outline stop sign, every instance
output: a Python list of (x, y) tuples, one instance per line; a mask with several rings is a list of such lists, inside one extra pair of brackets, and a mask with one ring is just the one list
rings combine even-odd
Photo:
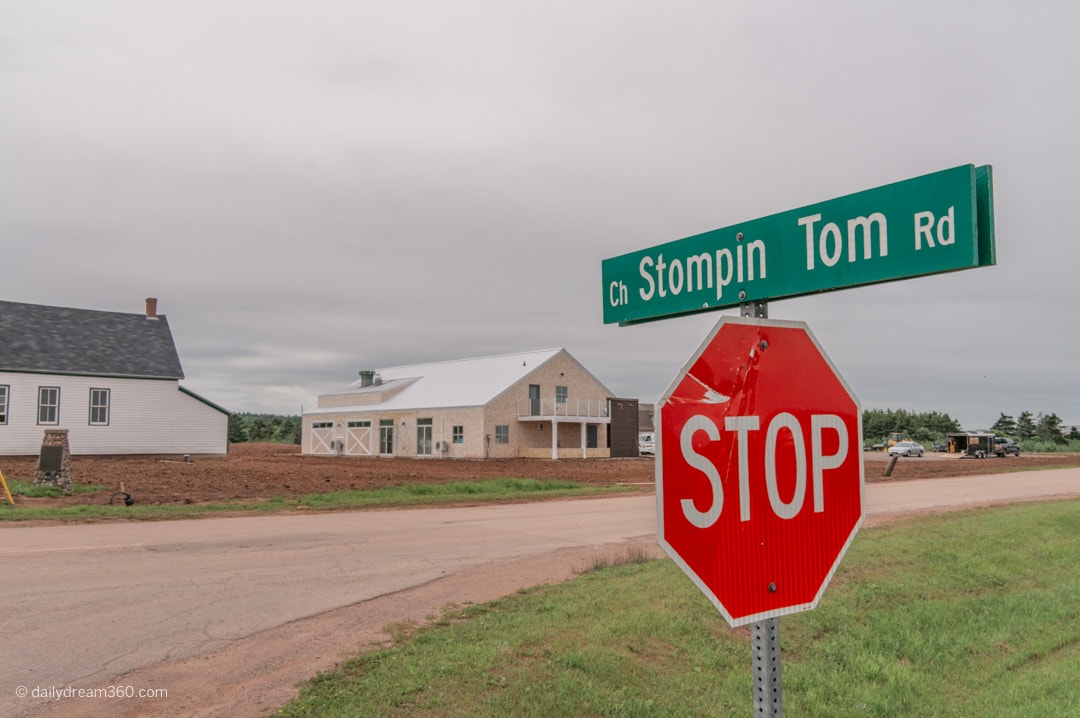
[(814, 608), (863, 519), (863, 468), (861, 450), (861, 410), (858, 402), (803, 322), (723, 317), (658, 402), (659, 430), (656, 437), (656, 470), (659, 544), (717, 607), (732, 627)]

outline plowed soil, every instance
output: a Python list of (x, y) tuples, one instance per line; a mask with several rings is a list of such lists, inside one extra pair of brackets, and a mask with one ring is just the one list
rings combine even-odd
[[(195, 458), (186, 463), (179, 458), (74, 456), (71, 464), (75, 484), (103, 487), (94, 491), (56, 498), (19, 499), (37, 505), (60, 505), (107, 503), (122, 488), (140, 504), (188, 504), (296, 497), (306, 494), (410, 484), (479, 480), (506, 477), (568, 480), (593, 485), (626, 484), (651, 492), (654, 480), (654, 461), (652, 457), (598, 460), (548, 460), (544, 459), (464, 460), (310, 456), (301, 454), (299, 446), (267, 444), (233, 444), (227, 457)], [(890, 458), (877, 452), (864, 454), (866, 482), (896, 481), (1080, 465), (1080, 454), (1038, 454), (980, 460), (933, 454), (917, 458), (899, 458), (889, 477), (883, 476)], [(36, 457), (0, 459), (0, 469), (6, 477), (33, 481), (37, 463)]]

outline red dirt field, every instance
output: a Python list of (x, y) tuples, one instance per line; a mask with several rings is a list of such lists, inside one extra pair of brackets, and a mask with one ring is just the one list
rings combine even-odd
[[(18, 496), (17, 504), (46, 506), (105, 503), (122, 487), (141, 505), (187, 504), (295, 497), (305, 494), (354, 489), (366, 489), (414, 483), (477, 480), (505, 477), (557, 479), (597, 485), (630, 484), (650, 492), (654, 479), (653, 457), (599, 460), (553, 460), (536, 459), (480, 460), (304, 456), (295, 445), (255, 444), (233, 444), (227, 457), (193, 458), (188, 464), (178, 458), (74, 456), (71, 463), (74, 483), (106, 487), (97, 491), (56, 498), (29, 499)], [(898, 459), (890, 478), (882, 476), (889, 458), (881, 453), (865, 453), (866, 482), (896, 481), (1080, 465), (1079, 454), (1038, 454), (980, 460), (933, 455)], [(6, 478), (33, 481), (37, 457), (0, 458), (0, 470)]]

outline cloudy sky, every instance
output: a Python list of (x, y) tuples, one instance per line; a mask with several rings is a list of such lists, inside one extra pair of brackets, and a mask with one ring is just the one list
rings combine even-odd
[(1080, 6), (1069, 0), (737, 3), (640, 0), (514, 2), (507, 0), (217, 0), (202, 2), (0, 0), (0, 298), (13, 301), (138, 313), (151, 295), (169, 319), (191, 389), (232, 410), (293, 413), (355, 379), (361, 369), (564, 346), (616, 394), (654, 402), (704, 338), (719, 315), (705, 314), (627, 327), (602, 324), (601, 260), (690, 235), (959, 165), (993, 165), (998, 266), (770, 303), (770, 317), (806, 321), (866, 407), (945, 411), (970, 429), (989, 427), (1000, 413), (1055, 412), (1068, 424), (1080, 424), (1080, 233), (1075, 225), (1080, 157), (1080, 54), (1075, 45)]

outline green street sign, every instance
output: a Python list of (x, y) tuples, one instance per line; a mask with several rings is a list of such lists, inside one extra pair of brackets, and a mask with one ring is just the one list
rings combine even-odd
[(730, 307), (746, 302), (763, 301), (995, 264), (994, 228), (991, 166), (965, 165), (730, 226), (602, 261), (604, 322), (626, 324)]

